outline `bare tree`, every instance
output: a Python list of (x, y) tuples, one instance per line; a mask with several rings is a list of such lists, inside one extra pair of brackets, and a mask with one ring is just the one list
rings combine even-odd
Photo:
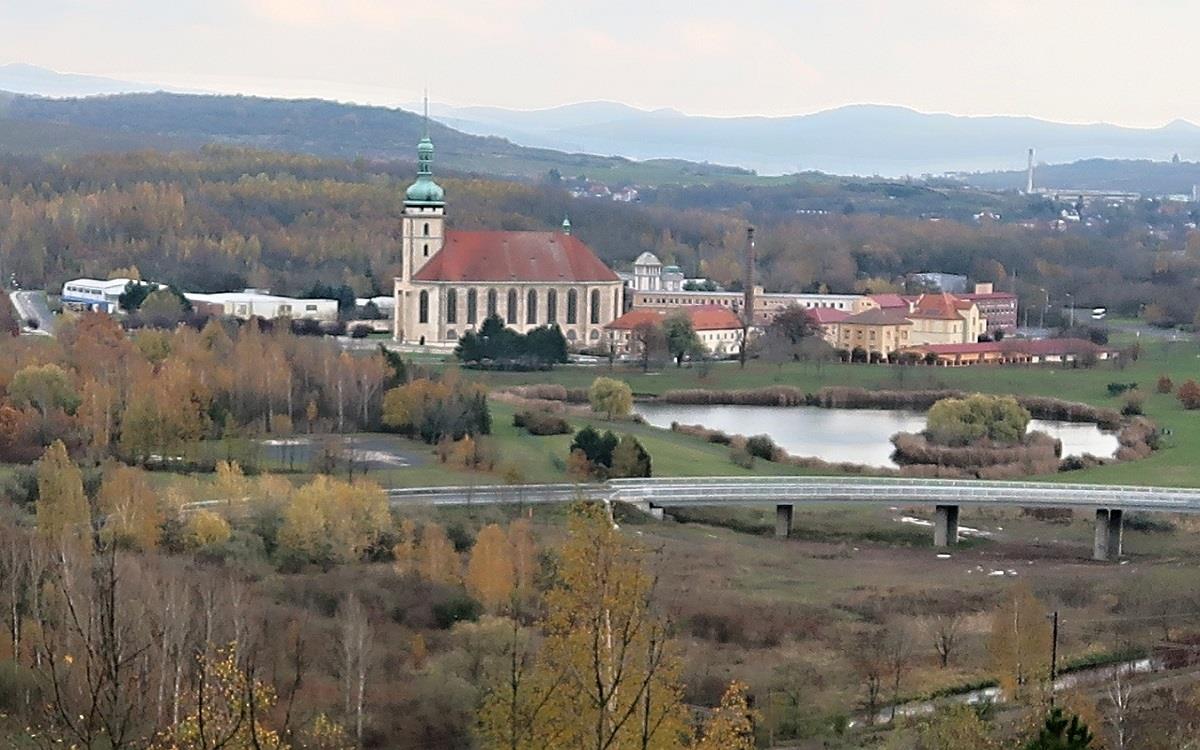
[(894, 622), (889, 625), (888, 633), (884, 641), (887, 659), (887, 663), (892, 681), (892, 692), (890, 720), (894, 722), (899, 699), (902, 677), (909, 667), (912, 653), (912, 640), (908, 629), (905, 623)]
[(1132, 747), (1131, 714), (1131, 703), (1133, 696), (1133, 686), (1129, 681), (1123, 678), (1121, 665), (1113, 668), (1111, 680), (1105, 692), (1111, 707), (1106, 718), (1112, 730), (1113, 745), (1111, 750), (1126, 750)]
[(367, 611), (357, 596), (349, 595), (344, 599), (339, 612), (339, 621), (343, 662), (342, 671), (346, 716), (353, 715), (356, 741), (361, 748), (363, 739), (365, 690), (371, 655), (373, 634)]
[(963, 619), (961, 614), (956, 613), (951, 615), (938, 615), (927, 622), (928, 631), (939, 659), (940, 667), (944, 669), (948, 667), (959, 644)]

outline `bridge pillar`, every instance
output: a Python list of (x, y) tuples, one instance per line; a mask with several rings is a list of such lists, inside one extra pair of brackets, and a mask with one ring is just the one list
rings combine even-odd
[(936, 505), (934, 519), (934, 547), (945, 547), (957, 544), (959, 537), (958, 529), (959, 505)]
[(1122, 552), (1123, 516), (1123, 511), (1119, 509), (1097, 509), (1095, 524), (1093, 554), (1093, 559), (1099, 561), (1111, 561), (1119, 558)]
[(644, 514), (649, 516), (655, 520), (664, 520), (664, 511), (662, 507), (656, 506), (648, 501), (637, 501), (630, 504)]
[(792, 527), (794, 508), (793, 504), (776, 504), (775, 536), (778, 538), (788, 538)]

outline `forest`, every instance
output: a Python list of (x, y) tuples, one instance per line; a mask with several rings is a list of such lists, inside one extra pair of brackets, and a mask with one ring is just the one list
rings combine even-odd
[[(521, 182), (449, 175), (441, 178), (447, 188), (452, 228), (555, 229), (569, 215), (575, 232), (615, 268), (624, 269), (646, 249), (692, 276), (706, 276), (734, 290), (740, 287), (746, 223), (756, 224), (761, 275), (775, 291), (889, 291), (901, 288), (905, 274), (922, 270), (964, 274), (1019, 293), (1023, 305), (1056, 322), (1069, 294), (1081, 306), (1106, 306), (1115, 314), (1144, 317), (1159, 325), (1192, 324), (1200, 303), (1200, 233), (1187, 227), (1188, 215), (1152, 203), (1107, 210), (1093, 226), (1061, 230), (1025, 227), (1016, 222), (974, 221), (971, 211), (990, 205), (1053, 219), (1058, 208), (1048, 202), (1013, 206), (1014, 197), (888, 184), (817, 180), (776, 187), (674, 188), (649, 191), (641, 204), (571, 198), (555, 178)], [(198, 153), (133, 153), (90, 156), (61, 162), (31, 157), (0, 156), (0, 266), (27, 288), (54, 288), (67, 278), (131, 272), (190, 291), (219, 291), (253, 286), (296, 295), (318, 284), (347, 285), (361, 295), (389, 293), (396, 265), (403, 188), (411, 180), (412, 166), (406, 162), (342, 161), (224, 147), (207, 147)], [(961, 206), (932, 216), (925, 209), (932, 203)], [(816, 204), (824, 213), (797, 214), (798, 209)]]

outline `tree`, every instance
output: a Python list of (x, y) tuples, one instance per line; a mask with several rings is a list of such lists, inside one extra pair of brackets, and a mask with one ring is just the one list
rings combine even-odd
[(609, 421), (617, 417), (624, 417), (632, 411), (633, 405), (632, 389), (627, 383), (615, 379), (604, 377), (598, 377), (593, 382), (589, 389), (588, 395), (592, 410), (598, 413), (604, 413)]
[(1161, 394), (1170, 394), (1174, 389), (1174, 384), (1171, 378), (1168, 375), (1164, 374), (1159, 376), (1156, 382), (1156, 391)]
[(468, 591), (491, 612), (498, 612), (511, 603), (515, 585), (515, 574), (512, 547), (503, 530), (497, 524), (489, 524), (479, 531), (469, 559), (465, 581)]
[(120, 464), (112, 464), (105, 470), (98, 498), (98, 505), (103, 521), (100, 537), (102, 541), (124, 547), (145, 551), (152, 550), (157, 547), (161, 534), (161, 525), (164, 519), (155, 494), (142, 470)]
[(1078, 716), (1072, 714), (1068, 720), (1061, 708), (1052, 708), (1038, 732), (1025, 746), (1025, 750), (1090, 750), (1093, 746), (1094, 736)]
[(50, 363), (42, 365), (30, 365), (16, 372), (8, 387), (9, 400), (16, 406), (32, 406), (45, 418), (51, 410), (60, 409), (70, 414), (75, 412), (80, 403), (80, 398), (71, 382), (70, 377), (67, 372), (57, 365)]
[(651, 477), (651, 458), (636, 438), (631, 435), (624, 435), (612, 453), (612, 466), (611, 477), (618, 478)]
[(184, 539), (188, 548), (199, 550), (213, 548), (225, 543), (231, 537), (231, 529), (227, 521), (217, 513), (209, 510), (198, 510), (189, 515), (185, 524)]
[(359, 560), (391, 523), (386, 496), (379, 486), (361, 479), (351, 484), (322, 475), (293, 493), (283, 513), (283, 522), (278, 533), (279, 552), (289, 564), (315, 563), (327, 566), (335, 563)]
[(353, 716), (355, 737), (358, 746), (362, 748), (363, 740), (365, 697), (367, 677), (371, 661), (371, 653), (373, 642), (373, 632), (366, 609), (358, 597), (352, 594), (346, 597), (339, 608), (339, 626), (343, 660), (342, 669), (345, 711), (348, 716)]
[(86, 553), (91, 547), (91, 517), (80, 470), (71, 460), (63, 443), (57, 440), (48, 447), (36, 466), (38, 493), (36, 508), (38, 534), (55, 549), (68, 546), (77, 551)]
[(663, 354), (667, 353), (667, 342), (662, 325), (656, 322), (647, 321), (636, 325), (631, 334), (631, 344), (644, 372), (648, 371), (651, 366), (659, 362)]
[(461, 561), (443, 527), (435, 523), (427, 523), (422, 530), (419, 551), (419, 570), (422, 577), (435, 583), (452, 585), (461, 582)]
[(998, 677), (1001, 688), (1010, 699), (1021, 700), (1028, 699), (1030, 688), (1043, 686), (1048, 677), (1051, 643), (1051, 631), (1046, 611), (1027, 584), (1021, 583), (1011, 588), (993, 616), (989, 647), (994, 671)]
[(602, 506), (580, 502), (572, 508), (567, 541), (562, 550), (558, 585), (547, 595), (545, 616), (541, 624), (546, 639), (529, 676), (492, 688), (481, 712), (481, 733), (485, 748), (571, 747), (586, 750), (629, 747), (662, 750), (680, 748), (685, 726), (678, 658), (668, 638), (668, 627), (654, 612), (655, 579), (645, 569), (645, 551), (620, 535)]
[(519, 518), (510, 523), (508, 531), (508, 540), (512, 554), (513, 568), (514, 592), (519, 602), (531, 598), (536, 592), (535, 584), (538, 571), (538, 550), (531, 523), (528, 518)]
[(667, 350), (680, 368), (685, 358), (694, 356), (705, 351), (695, 330), (691, 319), (686, 312), (680, 312), (666, 317), (662, 326)]
[(928, 622), (928, 630), (938, 657), (940, 666), (944, 669), (948, 667), (958, 646), (963, 619), (961, 614), (952, 614), (950, 615), (937, 615)]
[(793, 360), (800, 361), (804, 344), (810, 340), (821, 336), (821, 329), (804, 307), (792, 305), (776, 314), (767, 326), (764, 335), (764, 351), (777, 361)]
[(713, 712), (705, 725), (702, 738), (695, 746), (696, 750), (752, 750), (756, 747), (754, 730), (757, 719), (757, 712), (750, 708), (746, 685), (735, 680), (727, 688), (721, 700), (720, 706)]
[(1031, 417), (1030, 413), (1011, 396), (997, 396), (977, 394), (964, 398), (944, 398), (935, 403), (928, 412), (926, 432), (933, 442), (948, 445), (962, 446), (984, 439), (1003, 444), (1019, 443), (1024, 439)]
[(602, 434), (589, 425), (576, 433), (570, 448), (572, 456), (577, 451), (581, 452), (589, 463), (591, 472), (605, 472), (613, 466), (613, 453), (618, 444), (618, 439), (610, 430)]

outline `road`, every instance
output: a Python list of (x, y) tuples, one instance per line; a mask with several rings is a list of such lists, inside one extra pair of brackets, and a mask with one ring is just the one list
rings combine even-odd
[[(9, 295), (24, 331), (44, 335), (53, 335), (55, 324), (54, 317), (48, 306), (45, 291), (11, 291)], [(28, 320), (37, 320), (37, 328), (31, 329), (25, 325)]]
[(1147, 511), (1200, 513), (1200, 489), (1116, 486), (1038, 482), (1002, 482), (979, 480), (943, 480), (914, 478), (801, 476), (789, 477), (622, 479), (596, 485), (554, 484), (550, 485), (399, 488), (388, 491), (393, 505), (419, 504), (448, 505), (567, 502), (584, 493), (590, 498), (612, 500), (658, 507), (768, 505), (843, 502), (886, 504), (992, 505), (1003, 506), (1140, 510)]

